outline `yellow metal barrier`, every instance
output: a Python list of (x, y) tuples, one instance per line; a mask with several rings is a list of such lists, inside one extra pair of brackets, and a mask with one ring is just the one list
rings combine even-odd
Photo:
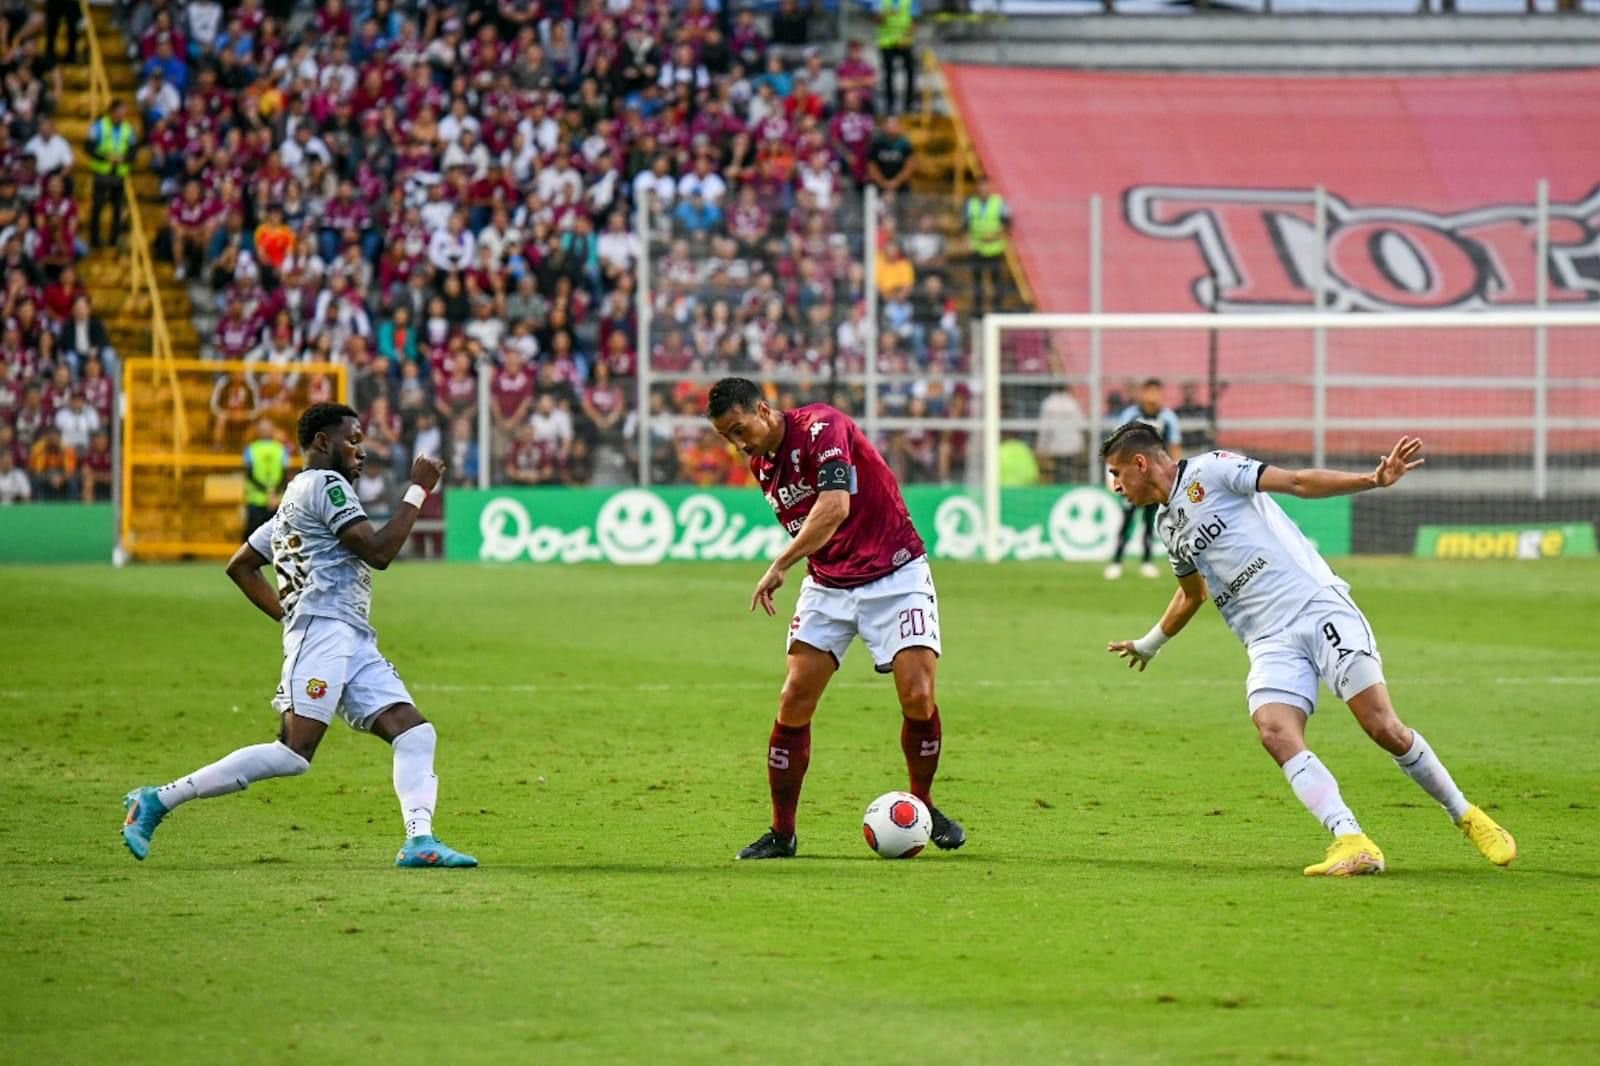
[(135, 559), (227, 557), (239, 544), (244, 513), (239, 505), (243, 474), (242, 451), (265, 417), (295, 453), (295, 424), (302, 409), (320, 399), (342, 401), (348, 396), (348, 374), (344, 363), (279, 363), (166, 359), (164, 371), (153, 375), (156, 359), (128, 359), (123, 367), (123, 385), (127, 400), (122, 432), (124, 505), (120, 519), (121, 546)]
[[(140, 557), (151, 553), (130, 543), (136, 528), (136, 517), (151, 510), (148, 498), (160, 473), (170, 474), (170, 486), (182, 486), (195, 458), (190, 451), (190, 411), (185, 407), (179, 372), (137, 190), (130, 174), (121, 181), (126, 223), (128, 296), (124, 310), (149, 316), (150, 351), (148, 359), (128, 358), (123, 378), (123, 389), (129, 415), (124, 421), (121, 515), (124, 548)], [(88, 118), (91, 123), (107, 113), (113, 98), (96, 25), (95, 13), (88, 0), (78, 0), (88, 55)], [(161, 395), (171, 408), (163, 430), (170, 446), (165, 450), (140, 452), (129, 444), (134, 438), (133, 410), (142, 408), (149, 394)], [(163, 501), (169, 494), (156, 492)]]

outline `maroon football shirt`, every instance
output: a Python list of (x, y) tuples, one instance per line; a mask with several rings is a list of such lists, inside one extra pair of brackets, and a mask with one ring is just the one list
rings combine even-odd
[(810, 574), (820, 585), (850, 589), (880, 579), (927, 552), (911, 520), (895, 478), (882, 457), (852, 419), (839, 410), (823, 404), (813, 404), (782, 412), (786, 431), (776, 456), (755, 456), (749, 464), (779, 521), (792, 538), (797, 534), (816, 501), (822, 467), (837, 462), (847, 467), (850, 513), (829, 541), (808, 560)]

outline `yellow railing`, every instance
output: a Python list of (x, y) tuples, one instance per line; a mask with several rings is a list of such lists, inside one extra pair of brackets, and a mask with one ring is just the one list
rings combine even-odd
[[(921, 52), (924, 75), (922, 93), (922, 115), (925, 126), (931, 126), (936, 117), (934, 107), (935, 94), (933, 88), (935, 84), (943, 86), (943, 96), (954, 133), (957, 162), (954, 177), (955, 202), (965, 205), (968, 176), (977, 177), (985, 173), (981, 160), (972, 142), (956, 101), (933, 49), (924, 47)], [(1016, 283), (1021, 300), (1031, 309), (1036, 306), (1032, 289), (1017, 253), (1014, 241), (1008, 241), (1005, 256), (1008, 270)]]
[[(175, 484), (184, 480), (184, 456), (190, 441), (189, 426), (176, 366), (176, 361), (151, 250), (151, 242), (143, 220), (135, 184), (129, 174), (121, 181), (128, 253), (127, 294), (123, 313), (148, 314), (150, 339), (148, 388), (160, 388), (164, 381), (172, 400), (170, 470)], [(92, 123), (108, 113), (113, 96), (90, 0), (78, 0), (88, 54), (88, 120)], [(121, 502), (123, 531), (126, 535), (134, 505), (134, 483), (130, 444), (133, 440), (131, 419), (124, 422)], [(133, 372), (124, 374), (124, 393), (138, 386)], [(132, 396), (127, 397), (128, 409), (132, 411)]]

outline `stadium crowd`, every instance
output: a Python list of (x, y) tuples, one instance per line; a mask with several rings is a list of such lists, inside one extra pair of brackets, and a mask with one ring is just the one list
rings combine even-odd
[[(88, 250), (73, 193), (75, 183), (87, 181), (86, 160), (56, 128), (52, 117), (62, 89), (58, 59), (70, 59), (78, 46), (76, 29), (53, 15), (48, 19), (28, 5), (9, 4), (0, 23), (0, 285), (0, 505), (33, 500), (109, 499), (111, 492), (113, 454), (110, 439), (117, 356), (74, 266)], [(66, 51), (56, 49), (65, 35)]]
[[(877, 98), (877, 71), (858, 41), (830, 64), (813, 40), (814, 10), (788, 0), (772, 12), (720, 9), (706, 0), (507, 0), (447, 4), (405, 0), (327, 0), (295, 15), (261, 1), (171, 3), (138, 0), (126, 12), (143, 68), (136, 100), (147, 145), (171, 207), (159, 250), (191, 285), (208, 356), (256, 363), (244, 380), (219, 385), (218, 416), (244, 428), (314, 360), (346, 363), (369, 437), (372, 491), (392, 492), (414, 451), (438, 451), (457, 483), (475, 482), (484, 461), (496, 482), (538, 484), (622, 483), (636, 466), (637, 297), (642, 256), (651, 256), (653, 415), (651, 456), (652, 480), (739, 483), (744, 465), (699, 420), (703, 386), (674, 376), (753, 372), (780, 383), (785, 404), (825, 398), (860, 409), (860, 390), (829, 389), (831, 376), (863, 369), (866, 304), (860, 193), (871, 182), (886, 194), (877, 273), (882, 309), (881, 370), (905, 378), (883, 386), (883, 414), (942, 413), (971, 399), (941, 383), (965, 368), (955, 305), (944, 289), (944, 237), (903, 190), (916, 167), (911, 141)], [(934, 476), (943, 439), (896, 439), (885, 446)], [(476, 440), (480, 369), (489, 375), (490, 440)], [(647, 199), (653, 226), (641, 243), (634, 208)]]

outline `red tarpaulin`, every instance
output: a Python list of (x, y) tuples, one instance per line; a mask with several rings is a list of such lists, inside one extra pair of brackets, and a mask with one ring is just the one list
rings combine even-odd
[[(949, 66), (945, 75), (986, 168), (1015, 211), (1015, 243), (1042, 311), (1088, 310), (1087, 198), (1103, 197), (1105, 311), (1310, 310), (1313, 242), (1311, 188), (1321, 184), (1329, 194), (1328, 305), (1351, 310), (1529, 308), (1534, 301), (1534, 204), (1538, 179), (1551, 182), (1551, 306), (1600, 306), (1600, 71), (1413, 78), (1318, 78), (1140, 74)], [(1526, 335), (1463, 334), (1329, 335), (1330, 366), (1335, 372), (1491, 375), (1532, 373), (1532, 346)], [(1229, 372), (1309, 370), (1310, 339), (1296, 334), (1243, 335), (1230, 334)], [(1193, 344), (1150, 344), (1110, 344), (1106, 369), (1113, 382), (1146, 370), (1193, 378), (1198, 366)], [(1347, 388), (1330, 394), (1330, 416), (1433, 410), (1417, 396)], [(1580, 337), (1551, 333), (1551, 374), (1600, 376), (1594, 331)], [(1451, 391), (1449, 411), (1488, 415), (1531, 415), (1532, 392)], [(1288, 386), (1227, 397), (1234, 417), (1267, 415), (1295, 391)], [(1600, 389), (1552, 398), (1552, 415), (1600, 417)], [(1460, 449), (1519, 447), (1529, 434), (1519, 433), (1459, 440)], [(1578, 438), (1562, 433), (1552, 443), (1576, 446)]]

